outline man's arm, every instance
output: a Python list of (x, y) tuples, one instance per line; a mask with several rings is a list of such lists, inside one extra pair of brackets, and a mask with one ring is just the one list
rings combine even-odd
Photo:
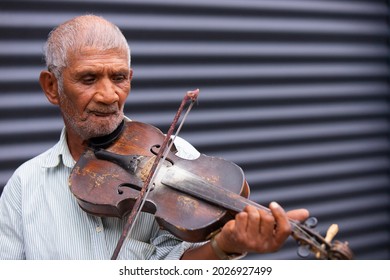
[(0, 198), (0, 259), (4, 260), (7, 259), (25, 259), (22, 230), (22, 222), (20, 202), (21, 200), (21, 192), (19, 180), (15, 174), (14, 174), (5, 187)]

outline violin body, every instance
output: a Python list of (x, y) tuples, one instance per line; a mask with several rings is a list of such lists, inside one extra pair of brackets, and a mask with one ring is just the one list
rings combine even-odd
[[(70, 188), (82, 209), (91, 215), (124, 218), (128, 215), (128, 221), (132, 219), (136, 206), (141, 205), (139, 210), (154, 215), (159, 225), (184, 241), (199, 242), (208, 240), (213, 233), (222, 227), (247, 205), (251, 205), (269, 212), (271, 210), (248, 199), (249, 188), (241, 168), (230, 161), (201, 154), (197, 159), (191, 160), (176, 157), (173, 145), (164, 158), (159, 151), (161, 143), (167, 144), (164, 134), (154, 126), (140, 122), (124, 121), (118, 128), (113, 138), (96, 141), (91, 140), (91, 145), (83, 154), (72, 170), (69, 180)], [(313, 222), (302, 223), (290, 220), (292, 230), (291, 235), (299, 244), (298, 253), (302, 258), (312, 251), (318, 259), (353, 259), (353, 254), (346, 242), (331, 242), (338, 230), (337, 225), (331, 225), (325, 238), (313, 230)], [(125, 229), (112, 258), (116, 258), (127, 232)], [(161, 162), (159, 172), (153, 172), (156, 162)], [(144, 196), (145, 185), (149, 194)], [(154, 175), (148, 185), (150, 174)], [(146, 198), (140, 205), (140, 198)]]
[[(153, 126), (143, 123), (131, 121), (126, 121), (121, 135), (109, 146), (104, 151), (92, 148), (87, 149), (73, 168), (69, 181), (71, 191), (75, 196), (81, 208), (92, 215), (124, 218), (131, 210), (153, 162), (156, 156), (159, 144), (163, 142), (165, 136), (160, 130)], [(232, 192), (248, 198), (249, 190), (242, 169), (235, 164), (219, 158), (206, 156), (202, 154), (199, 158), (192, 160), (183, 159), (175, 155), (174, 151), (170, 151), (158, 174), (143, 206), (142, 211), (154, 214), (160, 226), (185, 241), (198, 242), (207, 240), (210, 233), (222, 227), (226, 222), (234, 217), (234, 212), (209, 203), (186, 193), (170, 187), (162, 182), (167, 171), (171, 169), (178, 170), (185, 170), (199, 180), (205, 181), (217, 188), (227, 188)], [(120, 165), (115, 158), (110, 160), (97, 158), (99, 152), (107, 152), (117, 155), (123, 155)]]

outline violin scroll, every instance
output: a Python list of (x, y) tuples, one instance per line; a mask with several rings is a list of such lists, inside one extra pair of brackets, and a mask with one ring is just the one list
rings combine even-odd
[(333, 239), (338, 232), (338, 224), (332, 224), (328, 229), (325, 237), (323, 237), (312, 229), (316, 226), (317, 222), (316, 218), (310, 217), (306, 222), (302, 224), (292, 223), (293, 228), (291, 236), (297, 241), (298, 245), (298, 255), (304, 258), (308, 256), (312, 251), (317, 259), (332, 260), (349, 260), (353, 259), (353, 253), (349, 247), (348, 242), (343, 242), (336, 240), (332, 242)]
[[(216, 157), (212, 157), (201, 154), (198, 158), (191, 160), (184, 159), (176, 156), (175, 149), (169, 148), (167, 156), (160, 166), (160, 170), (151, 182), (147, 189), (149, 193), (146, 200), (140, 207), (141, 211), (153, 214), (161, 228), (167, 230), (182, 240), (190, 242), (201, 242), (206, 241), (211, 233), (220, 228), (248, 205), (270, 212), (268, 208), (248, 199), (249, 195), (249, 188), (242, 169), (234, 163)], [(157, 128), (147, 124), (133, 121), (125, 121), (121, 130), (111, 145), (106, 145), (107, 141), (102, 141), (90, 146), (75, 165), (69, 179), (69, 187), (83, 210), (96, 216), (125, 218), (131, 214), (153, 167), (156, 158), (161, 158), (159, 145), (165, 140), (164, 134)], [(353, 259), (353, 254), (346, 243), (338, 241), (331, 242), (339, 230), (336, 225), (331, 226), (325, 238), (312, 229), (318, 224), (316, 218), (308, 218), (304, 224), (290, 219), (292, 231), (291, 235), (299, 243), (298, 254), (303, 257), (308, 256), (311, 252), (319, 259)], [(124, 232), (121, 237), (121, 241), (128, 235)], [(114, 259), (120, 251), (116, 250), (113, 256)]]

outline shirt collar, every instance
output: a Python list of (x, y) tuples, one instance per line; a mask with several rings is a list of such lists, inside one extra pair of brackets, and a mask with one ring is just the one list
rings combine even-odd
[(75, 162), (70, 152), (67, 144), (66, 135), (66, 131), (65, 127), (64, 127), (61, 132), (60, 140), (57, 143), (51, 150), (47, 157), (45, 162), (44, 167), (48, 168), (52, 168), (57, 166), (62, 162), (66, 167), (73, 168)]

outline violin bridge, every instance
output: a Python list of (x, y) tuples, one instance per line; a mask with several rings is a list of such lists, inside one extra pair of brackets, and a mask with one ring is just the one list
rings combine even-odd
[(151, 170), (156, 157), (157, 156), (152, 156), (148, 158), (139, 165), (143, 168), (138, 168), (139, 172), (137, 172), (137, 176), (144, 182), (146, 181)]

